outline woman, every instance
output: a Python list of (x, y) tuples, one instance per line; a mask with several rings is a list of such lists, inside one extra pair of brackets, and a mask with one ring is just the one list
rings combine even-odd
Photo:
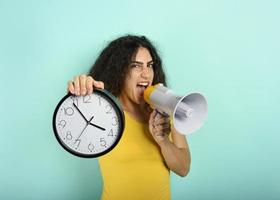
[(143, 37), (127, 35), (119, 38), (113, 41), (103, 50), (90, 71), (88, 76), (82, 75), (75, 77), (73, 81), (68, 81), (68, 89), (70, 93), (77, 95), (82, 95), (91, 94), (94, 88), (106, 89), (116, 96), (121, 103), (125, 114), (125, 129), (122, 137), (118, 145), (109, 153), (99, 158), (99, 163), (103, 179), (103, 191), (101, 199), (125, 200), (129, 199), (134, 200), (141, 199), (145, 200), (150, 199), (170, 199), (170, 192), (169, 169), (181, 176), (186, 176), (189, 171), (191, 158), (188, 146), (185, 137), (177, 132), (170, 124), (170, 119), (159, 114), (151, 109), (144, 101), (143, 94), (146, 87), (152, 85), (159, 83), (166, 85), (165, 75), (162, 67), (161, 60), (155, 48), (147, 38)]

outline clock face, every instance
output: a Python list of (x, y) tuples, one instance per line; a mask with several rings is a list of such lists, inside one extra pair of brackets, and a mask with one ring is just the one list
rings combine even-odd
[(59, 143), (69, 152), (77, 156), (84, 157), (97, 157), (103, 155), (113, 149), (120, 139), (122, 135), (124, 126), (124, 114), (117, 100), (109, 93), (104, 90), (95, 90), (91, 95), (81, 96), (67, 95), (60, 101), (55, 110), (53, 118), (53, 126), (54, 132)]

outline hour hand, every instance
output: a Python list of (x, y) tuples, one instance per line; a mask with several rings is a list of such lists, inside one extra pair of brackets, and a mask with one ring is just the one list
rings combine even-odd
[(89, 124), (104, 131), (106, 130), (106, 129), (95, 124), (91, 123)]
[(82, 113), (76, 105), (77, 104), (73, 103), (74, 107), (76, 108), (83, 118), (87, 123), (89, 122)]

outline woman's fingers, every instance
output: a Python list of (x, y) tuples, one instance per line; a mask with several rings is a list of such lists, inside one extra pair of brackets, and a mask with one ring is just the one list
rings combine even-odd
[(87, 76), (83, 74), (79, 76), (80, 91), (80, 94), (84, 96), (85, 94), (86, 96), (87, 90), (86, 86)]
[(162, 132), (168, 130), (166, 129), (170, 129), (170, 125), (168, 124), (162, 124), (164, 125), (159, 125), (154, 127), (154, 129), (158, 132)]
[(74, 83), (75, 95), (79, 96), (80, 94), (80, 80), (79, 76), (75, 76), (73, 82), (74, 80)]
[(67, 93), (68, 92), (72, 93), (70, 94), (75, 94), (75, 89), (74, 88), (73, 81), (68, 81)]
[(149, 123), (150, 125), (154, 125), (155, 115), (156, 117), (157, 111), (156, 110), (152, 110), (154, 111), (150, 114)]
[(149, 120), (149, 129), (151, 134), (153, 135), (154, 129), (154, 120), (156, 113), (156, 112), (157, 111), (153, 110), (150, 115)]
[(94, 88), (103, 89), (104, 89), (104, 83), (101, 81), (97, 81), (93, 79), (93, 84)]
[(151, 113), (149, 123), (151, 126), (151, 128), (157, 132), (167, 131), (165, 130), (170, 129), (170, 122), (169, 118), (164, 116), (160, 114), (155, 110)]
[(75, 76), (73, 79), (73, 81), (69, 81), (68, 84), (68, 91), (73, 94), (77, 95), (75, 96), (86, 95), (90, 95), (93, 91), (94, 88), (103, 89), (104, 89), (104, 82), (95, 80), (90, 76), (89, 76), (82, 74), (83, 75)]
[(90, 76), (87, 76), (86, 80), (86, 84), (87, 94), (90, 95), (93, 91), (93, 83), (94, 79)]
[(171, 131), (171, 127), (169, 117), (167, 117), (159, 113), (158, 111), (154, 110), (153, 111), (150, 115), (149, 124), (149, 130), (156, 142), (159, 142), (165, 140)]
[(168, 117), (165, 117), (161, 118), (155, 119), (154, 126), (155, 126), (163, 124), (169, 124), (170, 122), (169, 118)]

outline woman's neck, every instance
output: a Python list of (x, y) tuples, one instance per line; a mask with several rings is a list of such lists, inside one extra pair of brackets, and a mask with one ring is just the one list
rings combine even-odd
[(125, 112), (126, 112), (133, 118), (138, 121), (142, 123), (148, 123), (149, 119), (149, 116), (151, 111), (148, 105), (144, 102), (140, 104), (135, 104), (137, 103), (119, 97), (118, 99), (119, 99)]

